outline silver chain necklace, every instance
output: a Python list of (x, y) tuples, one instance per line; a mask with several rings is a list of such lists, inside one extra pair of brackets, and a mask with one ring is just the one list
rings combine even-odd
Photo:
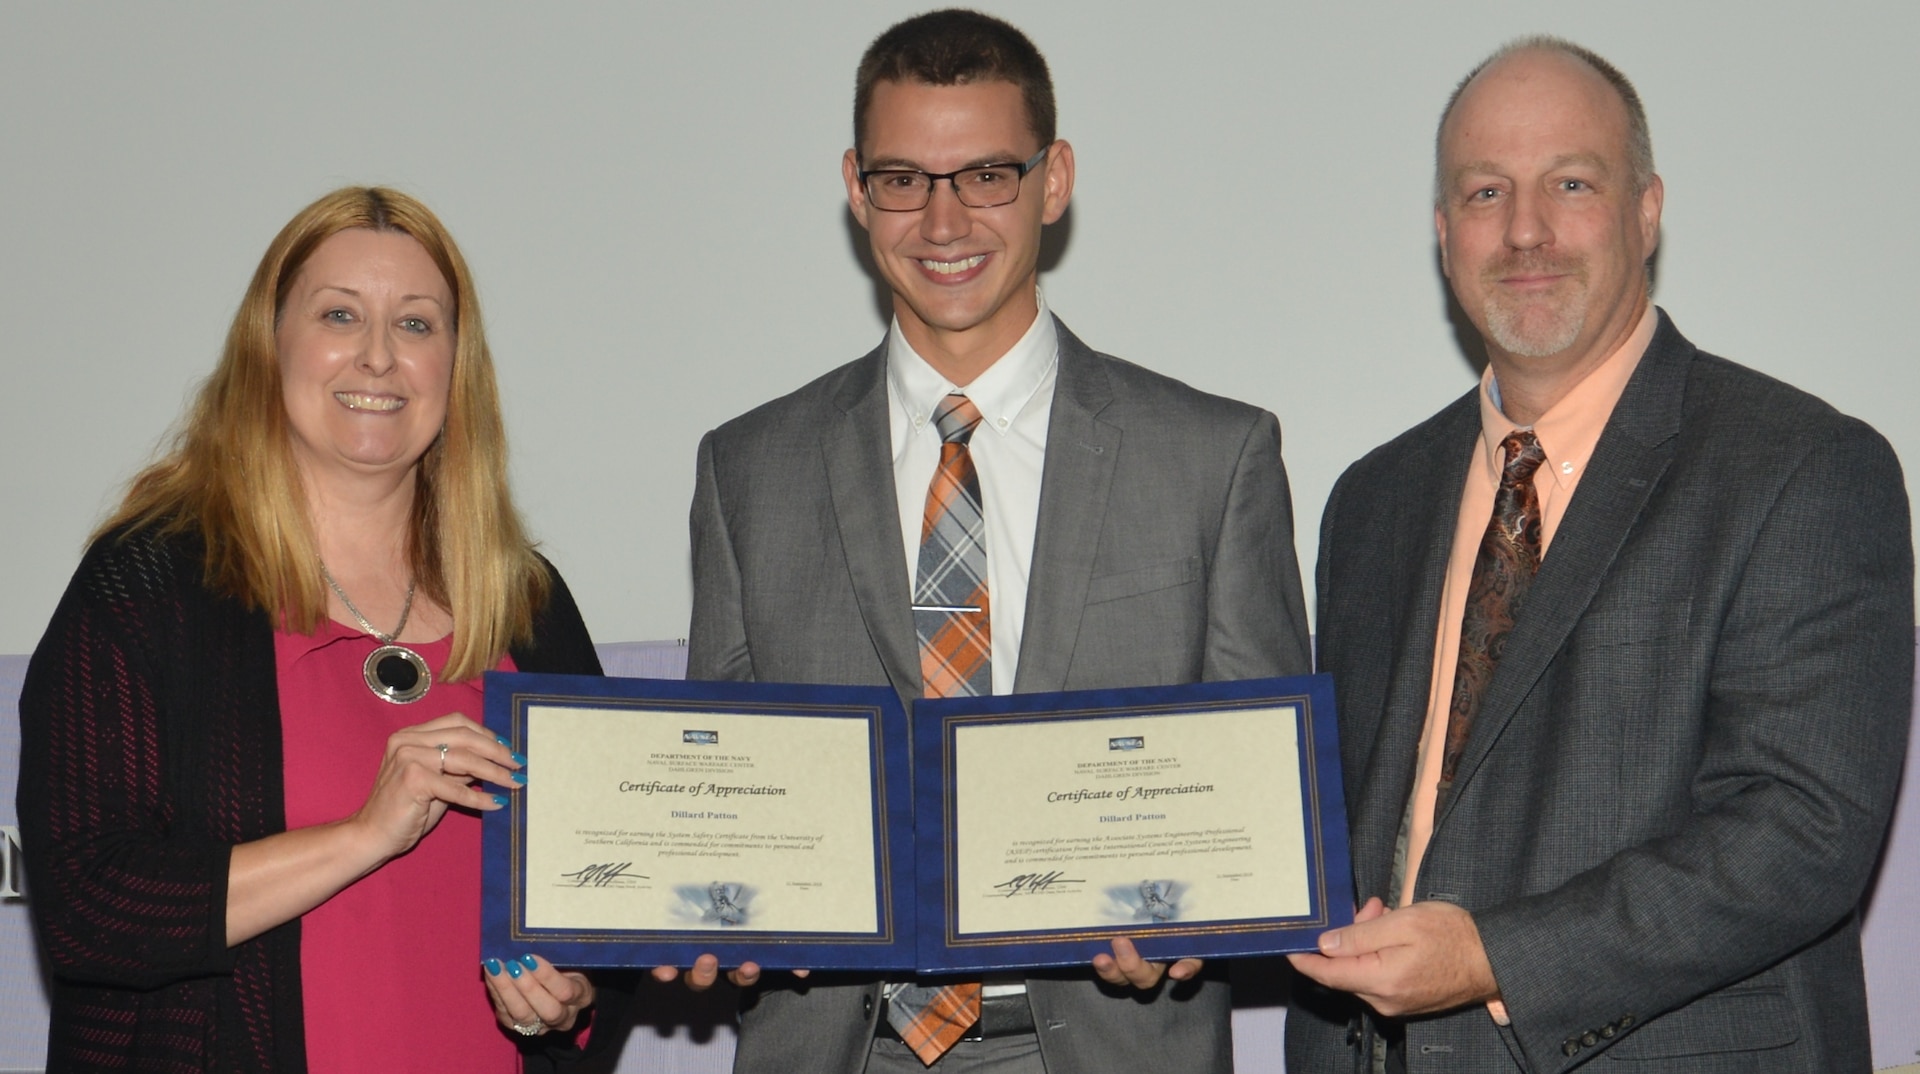
[(397, 636), (406, 628), (417, 583), (410, 580), (399, 621), (391, 633), (379, 631), (358, 609), (333, 577), (322, 561), (320, 567), (324, 580), (363, 630), (383, 643), (369, 655), (363, 665), (363, 678), (370, 691), (382, 700), (397, 704), (411, 703), (424, 696), (432, 684), (431, 674), (426, 662), (416, 651), (397, 642)]

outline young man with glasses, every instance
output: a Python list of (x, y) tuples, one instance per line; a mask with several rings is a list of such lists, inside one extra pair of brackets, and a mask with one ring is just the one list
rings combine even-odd
[[(1075, 176), (1072, 147), (1055, 137), (1052, 87), (1043, 58), (1015, 27), (970, 11), (938, 11), (904, 21), (876, 39), (861, 63), (856, 86), (855, 144), (842, 163), (850, 205), (893, 296), (894, 321), (884, 341), (868, 355), (707, 434), (700, 447), (692, 521), (694, 584), (689, 677), (893, 686), (904, 700), (940, 695), (1053, 691), (1304, 674), (1309, 664), (1288, 494), (1275, 417), (1091, 351), (1047, 311), (1036, 281), (1042, 228), (1065, 213)], [(750, 988), (743, 1008), (737, 1072), (981, 1069), (1079, 1074), (1139, 1067), (1225, 1073), (1232, 1067), (1226, 984), (1196, 962), (1149, 965), (1122, 939), (1089, 968), (964, 982), (760, 974), (749, 964), (729, 976)], [(717, 976), (711, 957), (689, 973), (696, 988)]]

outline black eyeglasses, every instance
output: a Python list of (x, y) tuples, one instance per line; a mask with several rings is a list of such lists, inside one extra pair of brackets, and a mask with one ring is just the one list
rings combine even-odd
[(934, 184), (940, 180), (949, 180), (959, 201), (970, 208), (991, 208), (1011, 203), (1018, 198), (1022, 180), (1046, 158), (1049, 148), (1044, 147), (1025, 162), (985, 165), (937, 174), (908, 169), (873, 169), (858, 172), (869, 202), (876, 209), (893, 212), (917, 211), (929, 205)]

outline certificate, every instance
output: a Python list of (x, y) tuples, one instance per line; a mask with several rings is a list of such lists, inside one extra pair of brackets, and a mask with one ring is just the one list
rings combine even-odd
[(921, 894), (919, 961), (922, 971), (981, 970), (1085, 963), (1117, 936), (1129, 936), (1149, 959), (1272, 954), (1313, 949), (1318, 932), (1352, 921), (1350, 872), (1330, 678), (1314, 676), (1186, 686), (929, 701), (915, 704), (918, 878)]
[(727, 965), (749, 958), (767, 967), (899, 969), (914, 961), (912, 830), (906, 717), (893, 690), (489, 673), (485, 682), (487, 726), (528, 758), (528, 785), (508, 796), (510, 805), (484, 816), (483, 947), (493, 953), (537, 952), (560, 964), (579, 966), (688, 965), (698, 954), (714, 953)]

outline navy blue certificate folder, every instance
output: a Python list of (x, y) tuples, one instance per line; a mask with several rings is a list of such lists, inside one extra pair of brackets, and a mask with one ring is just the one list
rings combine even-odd
[(1260, 955), (1312, 950), (1319, 932), (1352, 922), (1350, 866), (1330, 677), (1321, 675), (1180, 686), (923, 701), (914, 706), (917, 856), (920, 903), (918, 968), (927, 973), (1085, 964), (1120, 936), (1130, 937), (1149, 960)]
[(482, 950), (501, 958), (533, 951), (565, 967), (685, 965), (710, 952), (728, 966), (750, 959), (766, 967), (895, 970), (912, 967), (916, 958), (908, 724), (896, 694), (888, 689), (694, 682), (503, 673), (486, 675), (486, 726), (528, 757), (526, 787), (508, 794), (509, 806), (484, 815)]
[(701, 954), (767, 967), (941, 973), (1085, 964), (1124, 935), (1149, 959), (1261, 955), (1312, 949), (1319, 932), (1352, 921), (1350, 871), (1330, 680), (1319, 676), (1134, 689), (917, 701), (910, 720), (892, 689), (488, 673), (485, 724), (528, 758), (528, 784), (483, 818), (483, 951), (498, 956), (534, 952), (566, 967), (688, 965)]

